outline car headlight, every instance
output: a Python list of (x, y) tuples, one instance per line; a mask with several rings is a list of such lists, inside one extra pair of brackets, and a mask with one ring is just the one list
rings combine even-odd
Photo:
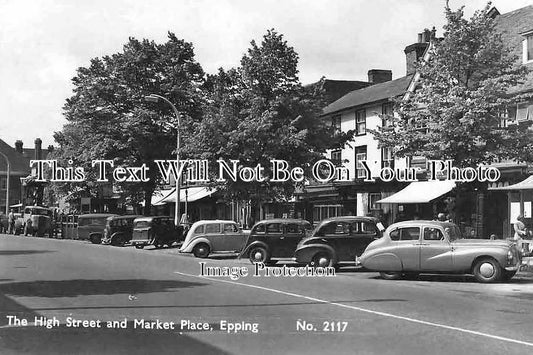
[(512, 250), (508, 250), (507, 257), (507, 263), (509, 264), (513, 264), (514, 258), (514, 252), (513, 254)]

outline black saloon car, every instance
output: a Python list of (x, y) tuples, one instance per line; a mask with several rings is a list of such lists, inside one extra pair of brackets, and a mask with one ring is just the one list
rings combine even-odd
[(382, 236), (382, 232), (385, 228), (377, 218), (370, 217), (346, 216), (330, 218), (323, 221), (315, 228), (309, 237), (301, 240), (296, 249), (295, 256), (297, 262), (308, 264), (312, 266), (328, 267), (337, 265), (341, 262), (350, 261), (355, 262), (356, 257), (360, 256), (369, 244)]
[(253, 226), (242, 251), (239, 257), (248, 257), (252, 263), (276, 264), (276, 259), (283, 258), (293, 258), (295, 249), (299, 242), (312, 228), (311, 224), (307, 221), (299, 219), (272, 219), (270, 220), (264, 220), (257, 223)]
[(137, 218), (142, 216), (136, 215), (126, 215), (124, 216), (114, 216), (107, 218), (106, 226), (104, 230), (104, 237), (102, 240), (102, 244), (109, 244), (115, 246), (123, 246), (127, 243), (131, 241), (132, 237), (133, 229), (133, 221)]

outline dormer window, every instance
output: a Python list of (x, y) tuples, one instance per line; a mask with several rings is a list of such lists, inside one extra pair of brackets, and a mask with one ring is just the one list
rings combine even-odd
[(521, 34), (524, 36), (523, 45), (523, 62), (524, 64), (533, 62), (533, 30)]

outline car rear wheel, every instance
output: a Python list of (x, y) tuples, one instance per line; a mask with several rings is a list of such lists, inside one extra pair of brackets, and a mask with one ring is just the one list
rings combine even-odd
[(143, 249), (144, 248), (144, 244), (135, 244), (135, 248), (139, 249)]
[(312, 258), (311, 262), (311, 266), (314, 267), (329, 267), (333, 266), (333, 260), (330, 254), (326, 252), (320, 252), (316, 254)]
[(473, 269), (473, 273), (477, 281), (485, 283), (494, 282), (500, 280), (502, 277), (502, 269), (496, 260), (487, 257), (481, 259), (476, 262)]
[(259, 263), (267, 263), (269, 260), (268, 254), (267, 250), (263, 247), (255, 247), (250, 250), (249, 257), (249, 259), (252, 264)]
[(124, 246), (125, 242), (124, 237), (123, 235), (117, 235), (113, 237), (110, 244), (113, 246)]
[(102, 236), (98, 234), (93, 234), (89, 236), (89, 240), (94, 244), (101, 244)]
[(207, 258), (210, 252), (210, 249), (208, 245), (204, 243), (199, 243), (201, 244), (197, 244), (193, 249), (193, 254), (195, 257), (202, 258)]
[(402, 274), (399, 272), (380, 272), (380, 275), (382, 279), (389, 280), (397, 280), (401, 278)]

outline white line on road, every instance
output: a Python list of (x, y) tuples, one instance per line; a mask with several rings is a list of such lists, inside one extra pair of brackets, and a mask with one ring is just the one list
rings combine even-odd
[(254, 285), (247, 284), (226, 280), (222, 280), (203, 276), (184, 273), (175, 271), (174, 274), (177, 274), (189, 277), (203, 279), (247, 287), (300, 298), (315, 302), (327, 304), (372, 314), (402, 320), (409, 322), (431, 326), (479, 336), (512, 343), (533, 347), (533, 343), (505, 337), (490, 334), (471, 330), (422, 320), (393, 314), (385, 312), (376, 311), (369, 309), (338, 303), (285, 291)]

